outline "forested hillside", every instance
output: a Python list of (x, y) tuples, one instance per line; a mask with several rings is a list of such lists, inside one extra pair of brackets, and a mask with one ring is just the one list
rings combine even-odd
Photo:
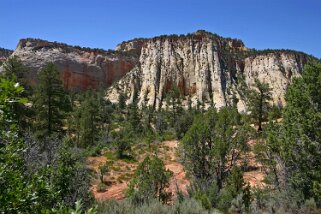
[[(190, 99), (186, 107), (182, 103), (185, 95), (173, 84), (164, 95), (164, 108), (157, 109), (139, 102), (139, 97), (135, 93), (130, 104), (126, 93), (120, 93), (117, 102), (110, 102), (106, 97), (106, 87), (79, 92), (65, 91), (57, 66), (51, 62), (47, 64), (38, 72), (36, 85), (31, 85), (25, 80), (24, 76), (28, 69), (18, 57), (12, 56), (3, 65), (0, 87), (0, 213), (319, 213), (321, 208), (321, 62), (313, 59), (305, 66), (301, 77), (296, 77), (285, 91), (285, 105), (273, 105), (273, 91), (269, 82), (255, 79), (251, 88), (246, 84), (242, 85), (242, 98), (249, 110), (241, 114), (237, 108), (239, 100), (235, 97), (229, 105), (218, 108), (213, 105), (206, 107), (204, 102), (199, 102), (195, 106)], [(119, 200), (98, 200), (97, 194), (111, 191), (114, 185), (123, 184), (124, 190)], [(258, 169), (265, 179), (259, 181), (260, 185), (252, 185), (246, 174)], [(182, 167), (179, 172), (171, 172), (171, 164)], [(175, 183), (175, 179), (183, 179), (184, 183)], [(175, 146), (168, 141), (175, 140)], [(254, 159), (250, 161), (248, 154)]]

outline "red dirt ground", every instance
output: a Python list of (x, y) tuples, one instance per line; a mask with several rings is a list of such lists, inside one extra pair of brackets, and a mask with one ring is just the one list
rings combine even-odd
[[(121, 200), (125, 198), (125, 191), (128, 185), (130, 178), (136, 169), (138, 165), (144, 158), (148, 154), (152, 154), (157, 153), (160, 158), (164, 161), (165, 167), (173, 172), (173, 176), (170, 181), (170, 185), (168, 191), (172, 193), (174, 200), (178, 189), (184, 194), (187, 194), (187, 188), (190, 183), (186, 176), (183, 165), (177, 160), (177, 149), (179, 142), (175, 140), (171, 141), (165, 141), (157, 145), (157, 151), (146, 152), (147, 149), (143, 147), (138, 150), (136, 156), (139, 156), (138, 162), (133, 163), (128, 163), (118, 160), (113, 161), (113, 166), (116, 166), (115, 170), (111, 169), (108, 175), (104, 176), (105, 181), (108, 180), (110, 184), (105, 192), (97, 192), (97, 185), (100, 181), (98, 179), (94, 179), (92, 183), (92, 191), (96, 200), (101, 201), (113, 199), (116, 200)], [(254, 153), (250, 152), (244, 155), (243, 159), (246, 160), (249, 166), (255, 166), (257, 169), (243, 173), (245, 182), (249, 182), (252, 187), (262, 188), (263, 184), (264, 174), (260, 169), (260, 165), (256, 163)], [(90, 157), (88, 160), (88, 164), (91, 169), (97, 173), (99, 165), (103, 164), (108, 160), (104, 155), (99, 157)], [(253, 147), (256, 141), (250, 141), (248, 146)], [(128, 175), (129, 178), (124, 179), (124, 175)], [(144, 154), (142, 155), (137, 155), (138, 154)]]
[[(167, 191), (172, 193), (175, 199), (177, 188), (183, 193), (187, 194), (187, 187), (190, 183), (186, 178), (184, 168), (182, 164), (177, 161), (176, 157), (178, 141), (163, 141), (159, 146), (158, 156), (164, 161), (165, 167), (173, 172), (173, 176), (170, 181), (170, 185)], [(139, 163), (129, 164), (121, 161), (117, 161), (117, 164), (122, 164), (120, 168), (123, 170), (125, 170), (120, 173), (112, 170), (106, 177), (114, 177), (110, 185), (105, 192), (97, 192), (97, 185), (99, 182), (97, 179), (93, 181), (92, 191), (96, 200), (101, 201), (112, 199), (117, 200), (121, 200), (125, 198), (124, 192), (128, 185), (129, 181), (123, 181), (119, 182), (118, 178), (124, 173), (133, 173)], [(94, 171), (98, 172), (98, 167), (106, 162), (107, 158), (103, 156), (98, 157), (91, 157), (88, 159), (89, 167)], [(144, 157), (140, 157), (139, 161), (143, 160)]]

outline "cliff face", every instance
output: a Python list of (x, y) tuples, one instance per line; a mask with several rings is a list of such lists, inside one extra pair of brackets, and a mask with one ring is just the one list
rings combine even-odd
[(147, 105), (158, 109), (164, 107), (167, 92), (176, 86), (184, 99), (183, 104), (187, 105), (187, 100), (191, 99), (193, 106), (203, 102), (206, 108), (214, 103), (217, 108), (232, 104), (232, 98), (239, 98), (238, 107), (240, 111), (245, 110), (245, 104), (240, 87), (240, 76), (250, 88), (256, 79), (269, 83), (272, 89), (273, 101), (276, 104), (284, 103), (284, 94), (293, 77), (300, 76), (310, 56), (303, 53), (286, 50), (272, 50), (258, 51), (246, 48), (242, 41), (237, 39), (224, 38), (217, 35), (203, 31), (199, 31), (192, 34), (177, 36), (178, 35), (162, 36), (149, 39), (136, 39), (124, 42), (117, 46), (116, 51), (107, 51), (99, 49), (82, 48), (59, 43), (33, 39), (22, 39), (13, 54), (19, 57), (31, 71), (26, 77), (31, 83), (36, 84), (37, 74), (44, 65), (53, 61), (58, 67), (66, 89), (75, 90), (83, 90), (100, 86), (111, 86), (107, 92), (107, 96), (111, 101), (116, 102), (120, 93), (125, 93), (128, 98), (127, 103), (133, 102), (134, 97), (138, 96), (138, 102), (140, 106)]
[(284, 96), (287, 88), (293, 78), (300, 76), (303, 71), (303, 66), (307, 63), (308, 59), (306, 55), (298, 53), (277, 52), (275, 53), (271, 53), (260, 55), (253, 57), (249, 57), (244, 60), (244, 66), (243, 75), (244, 73), (246, 83), (251, 87), (254, 83), (255, 78), (257, 78), (263, 82), (269, 83), (272, 91), (273, 100), (275, 104), (279, 103), (284, 104)]
[(33, 39), (22, 39), (13, 54), (19, 57), (30, 70), (30, 72), (26, 77), (31, 83), (35, 84), (38, 71), (47, 63), (52, 62), (56, 64), (59, 70), (66, 89), (75, 90), (82, 90), (90, 88), (95, 88), (99, 86), (110, 86), (113, 82), (118, 80), (133, 68), (138, 62), (138, 58), (128, 54), (112, 51), (106, 51), (99, 49), (82, 48), (74, 46), (70, 46), (59, 43)]
[[(190, 97), (194, 106), (199, 102), (204, 103), (208, 107), (213, 102), (217, 108), (231, 104), (233, 95), (239, 99), (238, 106), (239, 110), (245, 110), (244, 101), (240, 95), (238, 84), (238, 77), (243, 76), (247, 85), (252, 86), (255, 78), (270, 84), (273, 95), (273, 101), (276, 103), (284, 102), (283, 97), (286, 89), (292, 78), (301, 74), (304, 65), (308, 59), (307, 55), (301, 53), (290, 51), (273, 51), (259, 52), (246, 48), (240, 40), (232, 39), (225, 39), (214, 34), (199, 32), (187, 36), (177, 36), (159, 37), (145, 41), (142, 48), (140, 58), (140, 66), (133, 71), (133, 75), (127, 75), (125, 79), (119, 84), (111, 88), (107, 93), (107, 97), (113, 101), (116, 101), (119, 93), (126, 93), (128, 97), (128, 103), (132, 102), (133, 94), (137, 93), (140, 106), (145, 105), (152, 106), (158, 109), (164, 106), (166, 92), (175, 86), (179, 89), (185, 100)], [(139, 81), (134, 79), (139, 77)]]
[(4, 49), (5, 48), (0, 48), (0, 66), (13, 52), (12, 50)]

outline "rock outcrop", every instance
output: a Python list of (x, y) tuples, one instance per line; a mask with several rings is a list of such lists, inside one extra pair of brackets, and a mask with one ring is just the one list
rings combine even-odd
[(12, 50), (4, 49), (5, 48), (0, 48), (0, 66), (13, 52)]
[(240, 101), (237, 106), (241, 111), (245, 109), (244, 101), (239, 90), (239, 77), (242, 76), (248, 86), (252, 86), (255, 78), (265, 82), (269, 83), (272, 89), (274, 103), (280, 103), (284, 102), (283, 96), (292, 78), (300, 75), (303, 70), (303, 66), (307, 63), (309, 56), (303, 53), (286, 50), (276, 50), (258, 51), (246, 48), (241, 40), (225, 38), (203, 31), (199, 31), (193, 34), (178, 36), (163, 36), (145, 40), (141, 50), (140, 61), (140, 66), (129, 73), (117, 84), (109, 89), (107, 93), (107, 97), (116, 103), (119, 92), (127, 94), (129, 104), (132, 100), (133, 94), (138, 94), (139, 106), (145, 105), (152, 106), (158, 109), (164, 106), (165, 97), (167, 92), (175, 86), (180, 90), (181, 94), (186, 101), (189, 96), (195, 106), (198, 103), (204, 103), (207, 107), (214, 103), (217, 108), (224, 106), (230, 105), (232, 101), (232, 97), (237, 97)]
[(115, 50), (117, 51), (128, 52), (132, 51), (135, 52), (140, 53), (143, 45), (148, 41), (148, 39), (142, 38), (137, 38), (132, 40), (126, 41), (125, 41), (117, 45)]
[(124, 51), (107, 51), (100, 49), (83, 48), (76, 46), (70, 46), (65, 44), (35, 39), (21, 39), (13, 54), (19, 57), (25, 65), (29, 68), (30, 72), (26, 76), (30, 83), (35, 84), (37, 79), (37, 74), (44, 65), (50, 62), (56, 64), (63, 80), (65, 88), (72, 90), (84, 90), (90, 88), (96, 88), (100, 86), (109, 86), (114, 82), (118, 80), (135, 67), (138, 62), (138, 57)]

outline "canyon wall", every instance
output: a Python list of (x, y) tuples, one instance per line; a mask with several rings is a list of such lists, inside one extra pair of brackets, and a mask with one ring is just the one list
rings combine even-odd
[[(235, 39), (223, 38), (215, 34), (201, 31), (193, 34), (180, 36), (169, 36), (157, 37), (144, 42), (141, 52), (140, 59), (140, 67), (135, 69), (134, 73), (140, 75), (127, 75), (126, 78), (117, 85), (110, 88), (107, 93), (107, 97), (116, 103), (119, 92), (127, 94), (128, 99), (128, 103), (132, 103), (132, 98), (135, 93), (138, 95), (138, 102), (140, 106), (144, 105), (151, 106), (157, 109), (164, 107), (166, 94), (174, 86), (178, 88), (184, 100), (191, 99), (194, 106), (198, 103), (205, 103), (206, 108), (214, 103), (217, 108), (231, 104), (233, 96), (239, 98), (238, 107), (241, 111), (245, 109), (245, 104), (240, 92), (239, 85), (239, 78), (242, 76), (248, 86), (252, 87), (256, 78), (261, 81), (269, 83), (272, 90), (274, 104), (280, 104), (284, 103), (284, 94), (293, 77), (300, 76), (303, 70), (304, 64), (307, 63), (309, 56), (303, 53), (285, 50), (280, 50), (258, 51), (246, 48), (242, 41)], [(129, 80), (130, 76), (132, 78), (139, 78), (139, 81)]]
[(114, 82), (118, 80), (133, 68), (138, 62), (138, 57), (132, 56), (123, 52), (111, 51), (107, 51), (99, 49), (82, 48), (75, 46), (71, 46), (59, 43), (35, 39), (21, 39), (13, 55), (18, 56), (29, 69), (29, 73), (25, 76), (31, 84), (36, 84), (37, 76), (38, 73), (47, 63), (52, 62), (56, 64), (61, 75), (65, 88), (71, 90), (85, 90), (91, 88), (104, 87), (109, 86)]
[[(239, 101), (237, 104), (240, 111), (246, 110), (244, 98), (240, 86), (241, 79), (251, 88), (256, 78), (269, 84), (272, 89), (273, 100), (274, 104), (284, 104), (284, 94), (292, 79), (301, 75), (304, 66), (312, 57), (301, 52), (286, 50), (268, 50), (258, 51), (254, 49), (247, 48), (241, 40), (222, 37), (205, 31), (198, 31), (191, 34), (162, 36), (146, 39), (141, 38), (123, 42), (117, 46), (115, 51), (111, 50), (107, 51), (100, 49), (92, 49), (35, 39), (21, 39), (13, 55), (18, 56), (29, 69), (26, 79), (32, 84), (36, 84), (38, 71), (46, 64), (52, 62), (56, 64), (60, 72), (65, 88), (71, 90), (84, 90), (101, 86), (108, 87), (106, 97), (116, 103), (120, 94), (125, 94), (128, 98), (127, 103), (131, 103), (136, 96), (139, 106), (150, 106), (156, 109), (166, 107), (166, 96), (168, 91), (174, 88), (179, 90), (185, 106), (187, 106), (187, 101), (191, 100), (194, 106), (202, 103), (206, 108), (214, 104), (218, 108), (231, 104), (236, 97)], [(9, 57), (2, 56), (0, 51), (0, 59)]]

